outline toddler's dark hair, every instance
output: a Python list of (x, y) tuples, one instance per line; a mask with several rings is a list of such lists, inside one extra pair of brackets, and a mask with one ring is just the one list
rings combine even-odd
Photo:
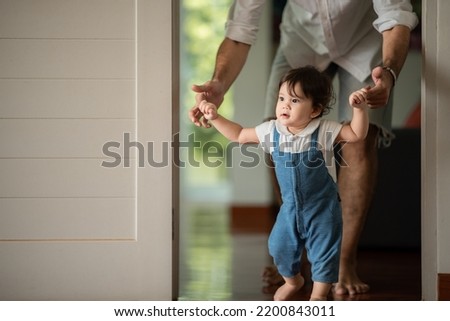
[(332, 107), (331, 107), (335, 102), (335, 96), (331, 78), (325, 73), (312, 66), (309, 65), (291, 70), (282, 77), (279, 84), (279, 89), (283, 83), (287, 83), (289, 94), (292, 95), (299, 96), (295, 92), (295, 85), (300, 84), (303, 92), (306, 97), (312, 100), (313, 107), (321, 109), (320, 117), (329, 113)]

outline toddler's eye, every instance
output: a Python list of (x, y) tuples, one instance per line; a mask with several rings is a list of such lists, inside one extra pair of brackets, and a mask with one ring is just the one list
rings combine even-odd
[(295, 98), (293, 99), (292, 100), (293, 103), (298, 103), (299, 101), (299, 99)]
[(279, 100), (280, 101), (284, 101), (284, 97), (281, 97), (280, 95)]

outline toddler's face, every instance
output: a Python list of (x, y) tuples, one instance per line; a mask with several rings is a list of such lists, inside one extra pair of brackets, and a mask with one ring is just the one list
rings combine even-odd
[(282, 125), (286, 126), (291, 133), (297, 133), (307, 126), (308, 123), (321, 112), (313, 108), (312, 99), (305, 97), (302, 89), (299, 83), (294, 86), (295, 92), (290, 92), (288, 85), (284, 82), (280, 88), (276, 109), (276, 115), (278, 120)]

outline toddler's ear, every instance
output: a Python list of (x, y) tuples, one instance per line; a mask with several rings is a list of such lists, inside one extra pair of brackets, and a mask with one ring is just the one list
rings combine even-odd
[(312, 113), (311, 114), (311, 118), (313, 119), (318, 117), (322, 114), (323, 108), (323, 107), (319, 105), (320, 106), (315, 106)]

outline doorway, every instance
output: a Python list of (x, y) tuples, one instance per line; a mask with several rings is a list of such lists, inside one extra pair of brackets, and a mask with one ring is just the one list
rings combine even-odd
[[(181, 135), (187, 142), (194, 131), (197, 135), (190, 141), (200, 142), (199, 148), (191, 155), (186, 154), (185, 159), (192, 157), (201, 163), (181, 170), (181, 202), (183, 206), (181, 210), (180, 271), (180, 299), (210, 299), (227, 300), (233, 298), (250, 298), (250, 294), (235, 295), (237, 287), (235, 279), (238, 268), (236, 264), (246, 249), (258, 249), (262, 255), (256, 258), (252, 256), (255, 263), (247, 263), (244, 274), (253, 280), (256, 289), (260, 290), (261, 285), (260, 274), (262, 267), (270, 262), (266, 250), (266, 234), (239, 235), (233, 234), (230, 228), (230, 206), (235, 202), (232, 175), (228, 169), (204, 168), (201, 159), (202, 146), (209, 140), (218, 141), (221, 137), (215, 137), (211, 130), (202, 131), (190, 126), (186, 114), (195, 101), (189, 87), (194, 83), (202, 83), (210, 78), (218, 45), (223, 38), (223, 26), (230, 1), (221, 1), (219, 5), (190, 0), (182, 0), (181, 5), (181, 50), (185, 48), (199, 54), (206, 63), (196, 67), (188, 67), (184, 65), (194, 62), (191, 53), (181, 52), (181, 82), (184, 87), (181, 91)], [(398, 139), (391, 148), (381, 152), (381, 163), (401, 174), (413, 172), (412, 183), (407, 186), (415, 188), (416, 197), (407, 199), (402, 202), (393, 202), (397, 207), (385, 212), (385, 203), (392, 206), (392, 201), (381, 194), (375, 197), (384, 203), (376, 201), (371, 210), (361, 243), (361, 249), (370, 252), (381, 248), (392, 254), (396, 251), (412, 254), (411, 261), (419, 265), (419, 269), (413, 271), (420, 277), (420, 128), (410, 122), (417, 104), (420, 100), (420, 74), (421, 56), (420, 47), (414, 47), (421, 42), (418, 33), (413, 35), (411, 51), (401, 75), (401, 80), (396, 87), (395, 110), (393, 123)], [(393, 167), (391, 163), (399, 158), (394, 153), (400, 153), (412, 142), (414, 146), (411, 156), (415, 159), (409, 163), (409, 167), (397, 162)], [(410, 214), (413, 208), (413, 216), (410, 229), (402, 229), (401, 216)], [(226, 96), (230, 99), (229, 110), (221, 109), (230, 116), (240, 111), (233, 110), (233, 91)], [(196, 51), (188, 42), (200, 39), (202, 45), (209, 42), (201, 51)], [(215, 38), (201, 38), (211, 36), (205, 29), (214, 30)], [(385, 178), (393, 179), (392, 173), (387, 172), (383, 174)], [(381, 228), (389, 231), (380, 238), (379, 233)], [(379, 184), (380, 193), (386, 190)], [(381, 179), (381, 184), (392, 184)], [(215, 15), (215, 19), (207, 18), (211, 14)], [(201, 18), (200, 22), (195, 20), (196, 15)], [(189, 26), (197, 26), (189, 32)], [(217, 25), (212, 27), (213, 19)], [(259, 248), (256, 244), (263, 244)], [(199, 74), (200, 69), (204, 75)]]

